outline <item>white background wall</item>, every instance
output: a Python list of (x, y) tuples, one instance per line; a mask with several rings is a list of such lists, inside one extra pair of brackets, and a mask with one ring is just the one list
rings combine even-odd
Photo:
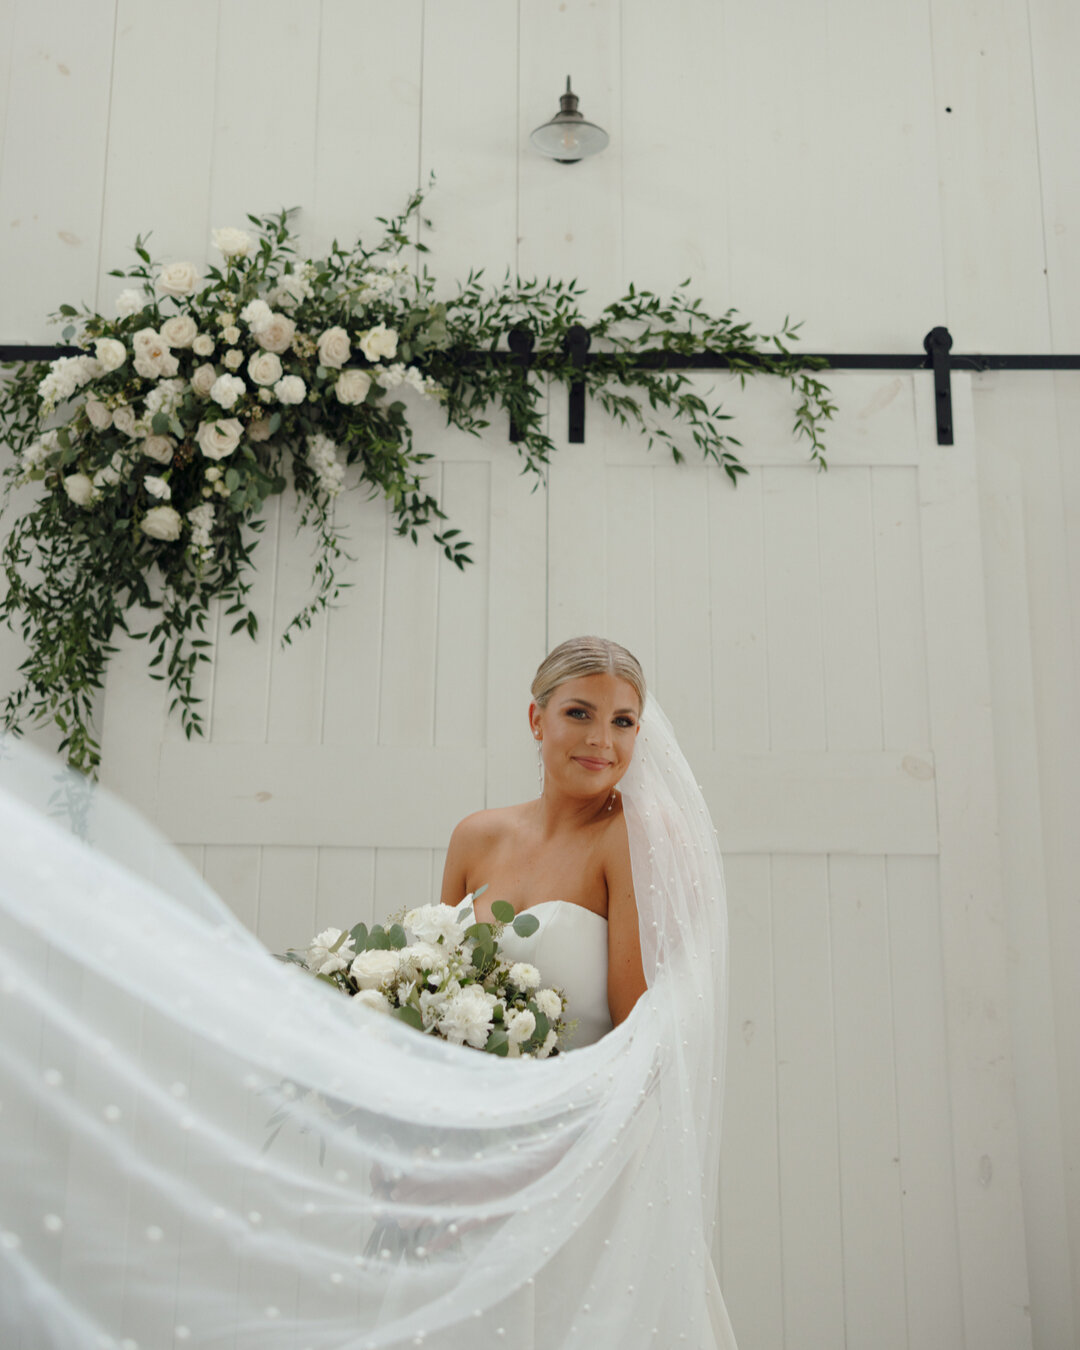
[[(772, 3), (545, 0), (370, 0), (35, 3), (0, 2), (0, 342), (57, 340), (42, 316), (65, 300), (107, 306), (118, 284), (104, 275), (150, 227), (158, 256), (203, 259), (210, 227), (294, 203), (309, 248), (367, 229), (434, 168), (432, 267), (449, 284), (471, 266), (578, 277), (600, 305), (628, 283), (668, 288), (688, 275), (706, 302), (769, 327), (799, 315), (808, 351), (914, 351), (930, 326), (947, 323), (959, 352), (1080, 352), (1080, 194), (1075, 173), (1080, 134), (1072, 67), (1080, 36), (1080, 11), (1064, 0), (941, 0), (901, 5), (855, 0), (776, 0)], [(975, 377), (972, 390), (1008, 977), (984, 996), (1008, 1000), (1033, 1343), (1042, 1350), (1075, 1345), (1080, 1321), (1080, 848), (1077, 842), (1080, 510), (1076, 446), (1080, 377), (1007, 372)], [(595, 459), (635, 455), (591, 417), (586, 450), (568, 451), (549, 495), (529, 497), (495, 434), (477, 452), (440, 438), (441, 487), (450, 508), (494, 555), (500, 520), (515, 520), (517, 571), (477, 571), (487, 609), (457, 600), (430, 553), (389, 548), (377, 503), (357, 515), (360, 573), (383, 578), (368, 603), (268, 664), (265, 650), (231, 651), (213, 691), (214, 741), (282, 743), (353, 737), (389, 746), (459, 747), (500, 738), (518, 714), (513, 671), (492, 652), (540, 653), (597, 611), (581, 595), (573, 568), (552, 578), (543, 565), (552, 511), (570, 522), (554, 545), (573, 537), (573, 505), (606, 490)], [(257, 921), (263, 875), (275, 875), (281, 896), (316, 888), (326, 904), (352, 884), (375, 898), (432, 882), (438, 850), (370, 849), (363, 881), (344, 851), (258, 848), (235, 841), (197, 844), (207, 874)], [(810, 1343), (767, 1309), (783, 1299), (766, 1234), (774, 1220), (790, 1292), (809, 1276), (794, 1257), (816, 1218), (768, 1198), (727, 1283), (733, 1317), (765, 1345)], [(529, 153), (526, 133), (551, 114), (568, 71), (587, 115), (611, 131), (612, 147), (595, 161), (564, 169)], [(664, 697), (694, 665), (693, 612), (673, 631), (637, 623), (634, 591), (609, 587), (602, 615), (614, 637), (633, 630)], [(258, 584), (270, 632), (304, 594), (303, 556), (286, 543)], [(699, 613), (703, 658), (722, 671), (740, 652), (716, 614)], [(845, 488), (807, 473), (804, 487), (785, 485), (796, 523), (813, 497), (819, 517)], [(748, 844), (731, 859), (733, 909), (755, 895), (756, 853)], [(753, 736), (716, 706), (714, 746), (746, 749)], [(670, 487), (692, 511), (699, 476), (715, 504), (720, 485), (690, 469)], [(628, 490), (604, 509), (625, 527), (642, 500)], [(899, 391), (884, 379), (857, 406), (883, 412)], [(0, 638), (0, 670), (13, 680), (18, 645)], [(792, 743), (817, 734), (792, 700)], [(379, 672), (357, 659), (378, 624)], [(764, 472), (738, 490), (752, 502), (770, 487)], [(848, 1299), (848, 1344), (867, 1344)], [(955, 1344), (941, 1320), (931, 1337), (910, 1344)], [(288, 515), (274, 508), (270, 526), (287, 540)], [(786, 561), (793, 572), (804, 562), (793, 534)], [(433, 633), (422, 660), (414, 652), (417, 629)], [(793, 1100), (779, 1133), (798, 1131)]]

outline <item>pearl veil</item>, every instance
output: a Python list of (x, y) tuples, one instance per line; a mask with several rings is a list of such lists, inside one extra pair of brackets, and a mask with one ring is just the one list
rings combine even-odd
[(16, 742), (0, 741), (0, 1134), (0, 1327), (8, 1350), (206, 1346), (232, 1350), (370, 1350), (417, 1345), (442, 1350), (503, 1343), (520, 1347), (735, 1347), (710, 1258), (717, 1204), (728, 942), (722, 866), (704, 799), (661, 711), (650, 695), (623, 794), (649, 989), (625, 1022), (596, 1044), (544, 1061), (504, 1060), (440, 1042), (360, 1006), (272, 958), (180, 856), (130, 809)]

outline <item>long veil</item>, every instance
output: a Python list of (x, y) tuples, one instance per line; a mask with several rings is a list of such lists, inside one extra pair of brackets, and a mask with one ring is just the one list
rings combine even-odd
[(511, 1344), (517, 1347), (735, 1347), (710, 1259), (717, 1198), (725, 1030), (727, 931), (721, 862), (704, 800), (662, 712), (650, 697), (623, 792), (649, 989), (627, 1020), (596, 1044), (544, 1061), (504, 1060), (440, 1042), (362, 1006), (272, 958), (178, 854), (129, 808), (15, 741), (0, 741), (0, 1327), (5, 1350), (210, 1346), (241, 1350), (330, 1350)]

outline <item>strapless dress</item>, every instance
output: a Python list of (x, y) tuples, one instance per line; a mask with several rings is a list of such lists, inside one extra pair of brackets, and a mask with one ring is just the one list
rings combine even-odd
[[(535, 915), (540, 927), (529, 937), (522, 938), (507, 924), (499, 940), (499, 952), (511, 961), (528, 961), (539, 969), (544, 985), (560, 988), (567, 998), (566, 1018), (577, 1025), (560, 1044), (560, 1049), (578, 1049), (597, 1041), (613, 1028), (607, 999), (608, 927), (606, 918), (571, 902), (556, 900), (540, 902), (521, 912)], [(467, 903), (464, 899), (455, 908), (459, 909)]]

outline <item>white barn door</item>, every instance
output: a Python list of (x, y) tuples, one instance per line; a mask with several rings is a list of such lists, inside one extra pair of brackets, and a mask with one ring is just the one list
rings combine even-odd
[[(448, 832), (464, 812), (534, 793), (536, 768), (524, 718), (531, 672), (548, 646), (577, 632), (604, 632), (637, 652), (705, 787), (726, 857), (731, 921), (731, 1002), (721, 1235), (722, 1278), (737, 1335), (747, 1350), (1017, 1350), (1030, 1344), (1012, 1071), (970, 389), (966, 377), (953, 378), (957, 445), (937, 447), (929, 377), (834, 376), (842, 414), (830, 438), (830, 472), (816, 475), (789, 440), (790, 402), (775, 381), (736, 398), (750, 475), (733, 491), (719, 468), (671, 464), (591, 411), (586, 446), (559, 446), (546, 493), (521, 476), (502, 427), (480, 442), (423, 422), (443, 505), (475, 543), (476, 566), (461, 576), (428, 543), (416, 548), (392, 535), (382, 503), (341, 499), (355, 557), (344, 605), (283, 651), (276, 638), (303, 598), (310, 561), (286, 503), (274, 503), (259, 554), (260, 641), (223, 637), (204, 688), (209, 740), (186, 742), (145, 673), (145, 653), (124, 648), (108, 679), (104, 732), (105, 780), (161, 824), (272, 949), (304, 942), (319, 926), (354, 924), (435, 894)], [(565, 435), (565, 399), (551, 395), (551, 433)]]

